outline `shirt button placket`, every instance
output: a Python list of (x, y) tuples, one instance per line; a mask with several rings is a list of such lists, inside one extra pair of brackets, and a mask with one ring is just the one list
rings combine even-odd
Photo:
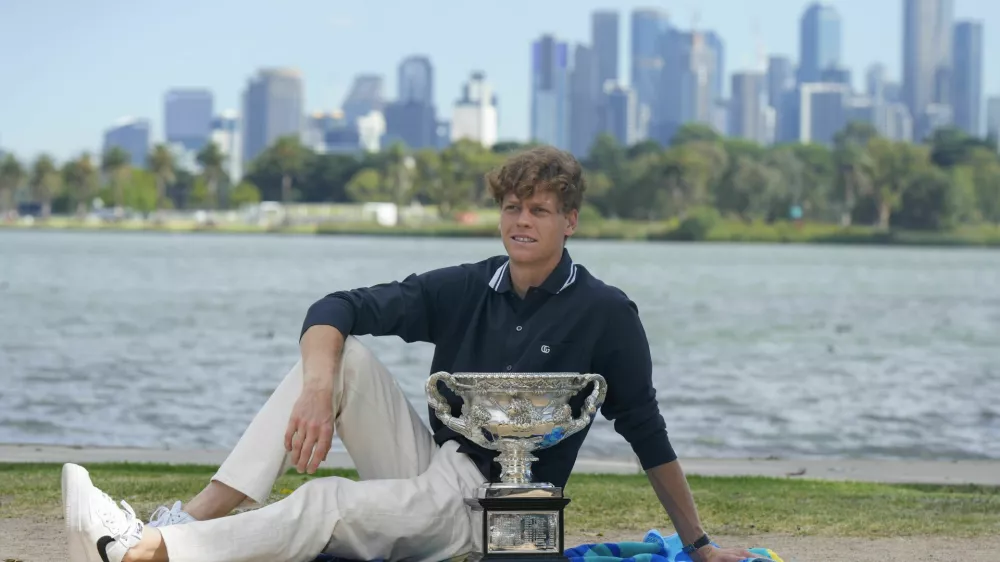
[[(514, 328), (517, 332), (521, 332), (523, 330), (523, 326), (522, 325), (518, 325)], [(508, 364), (506, 367), (506, 371), (511, 371), (513, 367), (512, 364)]]

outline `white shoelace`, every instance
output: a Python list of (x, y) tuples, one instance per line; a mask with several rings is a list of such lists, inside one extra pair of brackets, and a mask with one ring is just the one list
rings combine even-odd
[(150, 527), (157, 527), (168, 521), (169, 521), (171, 510), (164, 506), (159, 506), (151, 515), (149, 522)]
[[(135, 546), (141, 539), (144, 525), (142, 521), (136, 517), (134, 510), (125, 500), (121, 500), (120, 503), (124, 517), (121, 527), (113, 531), (115, 539), (127, 548)], [(101, 492), (103, 496), (109, 504), (114, 505), (114, 501), (108, 494)]]
[(182, 511), (182, 506), (180, 501), (176, 501), (170, 509), (162, 505), (155, 510), (150, 517), (149, 526), (154, 527), (158, 527), (175, 524), (192, 520), (190, 516)]

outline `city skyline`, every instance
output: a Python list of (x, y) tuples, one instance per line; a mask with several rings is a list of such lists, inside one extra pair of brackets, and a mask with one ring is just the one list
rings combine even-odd
[[(86, 43), (70, 54), (47, 44), (27, 53), (13, 44), (26, 30), (16, 28), (19, 19), (45, 8), (20, 5), (11, 9), (0, 26), (0, 63), (14, 70), (9, 76), (19, 76), (24, 87), (5, 93), (0, 103), (0, 147), (28, 159), (43, 150), (62, 160), (84, 150), (99, 152), (103, 132), (125, 115), (150, 120), (154, 142), (164, 140), (163, 97), (172, 88), (206, 88), (214, 93), (216, 112), (240, 108), (240, 98), (248, 82), (261, 66), (291, 66), (303, 75), (306, 113), (337, 110), (356, 74), (382, 74), (389, 99), (397, 96), (397, 64), (412, 55), (427, 55), (434, 66), (433, 98), (442, 119), (450, 119), (452, 107), (471, 71), (482, 71), (495, 89), (500, 105), (499, 140), (527, 140), (530, 124), (531, 102), (530, 45), (547, 32), (574, 48), (579, 43), (590, 43), (591, 12), (610, 9), (619, 12), (619, 82), (629, 86), (629, 17), (632, 9), (647, 6), (667, 11), (674, 26), (689, 30), (694, 22), (690, 2), (632, 3), (580, 1), (530, 9), (544, 16), (563, 9), (563, 19), (532, 16), (507, 31), (501, 44), (489, 41), (511, 16), (487, 5), (478, 16), (500, 24), (478, 29), (478, 35), (463, 27), (445, 38), (457, 43), (474, 43), (469, 48), (442, 50), (442, 33), (431, 33), (420, 38), (393, 36), (395, 20), (381, 27), (377, 25), (386, 4), (394, 4), (400, 19), (410, 19), (403, 14), (414, 7), (388, 1), (340, 7), (322, 21), (336, 44), (367, 36), (370, 48), (355, 46), (348, 61), (329, 56), (324, 71), (309, 47), (272, 44), (273, 55), (261, 57), (252, 49), (234, 59), (221, 52), (213, 73), (206, 65), (213, 59), (189, 59), (187, 66), (177, 61), (222, 39), (241, 44), (231, 26), (216, 26), (212, 39), (191, 33), (174, 57), (157, 57), (156, 37), (163, 30), (153, 30), (147, 66), (165, 68), (155, 80), (141, 80), (149, 68), (128, 69), (105, 81), (104, 97), (94, 91), (95, 82), (108, 71), (105, 66), (73, 67), (73, 72), (94, 71), (75, 88), (38, 92), (45, 84), (59, 82), (58, 69), (77, 62), (75, 56), (100, 61), (93, 51), (103, 45)], [(768, 0), (754, 18), (746, 18), (747, 5), (701, 7), (696, 27), (717, 32), (725, 43), (725, 94), (730, 92), (730, 75), (753, 67), (759, 55), (784, 55), (799, 61), (799, 21), (810, 2), (803, 0)], [(865, 72), (870, 64), (881, 63), (892, 81), (901, 80), (903, 1), (891, 0), (873, 7), (857, 0), (828, 1), (839, 13), (842, 29), (841, 64), (851, 70), (854, 88), (863, 91)], [(991, 53), (992, 31), (1000, 21), (1000, 4), (955, 0), (955, 21), (974, 19), (984, 24), (984, 53)], [(93, 37), (94, 12), (74, 13), (81, 8), (70, 6), (67, 11), (79, 18), (66, 39)], [(983, 99), (1000, 94), (1000, 68), (991, 67), (988, 57), (983, 64)], [(127, 13), (137, 8), (129, 5), (101, 22), (129, 23), (129, 18), (154, 19), (161, 7), (153, 6), (143, 14)], [(470, 11), (458, 5), (438, 26), (446, 26)], [(288, 14), (272, 12), (278, 30), (288, 25)], [(288, 6), (288, 12), (300, 12), (313, 2), (301, 1)], [(122, 27), (133, 37), (141, 37), (149, 28)], [(199, 20), (210, 8), (200, 6), (188, 16)], [(298, 25), (309, 28), (317, 18), (299, 18)], [(878, 29), (880, 33), (865, 38), (866, 29)], [(116, 57), (129, 59), (135, 48)], [(758, 29), (759, 47), (751, 30)], [(498, 62), (497, 52), (508, 54)]]

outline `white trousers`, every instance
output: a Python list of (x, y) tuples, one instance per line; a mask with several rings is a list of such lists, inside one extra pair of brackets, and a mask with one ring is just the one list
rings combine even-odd
[[(283, 499), (266, 506), (227, 517), (159, 528), (171, 562), (309, 561), (322, 552), (356, 560), (407, 560), (436, 562), (478, 549), (481, 520), (463, 503), (485, 479), (468, 456), (457, 452), (457, 442), (451, 441), (438, 448), (431, 434), (384, 365), (358, 339), (348, 336), (334, 394), (335, 434), (341, 438), (359, 473), (360, 482), (332, 476), (311, 480)], [(284, 436), (293, 407), (303, 388), (301, 361), (285, 377), (246, 430), (213, 479), (234, 488), (262, 506), (267, 500), (276, 479), (292, 466), (284, 445)]]

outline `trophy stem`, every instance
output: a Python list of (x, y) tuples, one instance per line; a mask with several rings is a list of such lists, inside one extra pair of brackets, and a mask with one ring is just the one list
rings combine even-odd
[(501, 443), (501, 453), (497, 459), (501, 466), (501, 482), (505, 484), (530, 484), (534, 481), (531, 467), (532, 462), (539, 459), (531, 454), (532, 444), (525, 441), (506, 441)]

